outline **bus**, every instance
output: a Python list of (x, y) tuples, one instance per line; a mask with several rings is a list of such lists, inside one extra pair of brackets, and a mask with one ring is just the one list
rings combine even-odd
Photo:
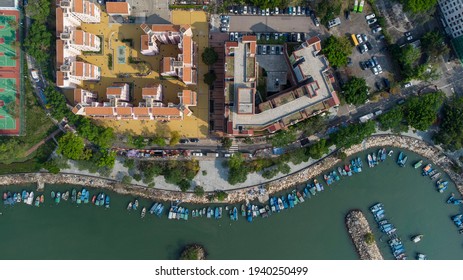
[(364, 0), (362, 0), (359, 5), (358, 7), (358, 11), (359, 13), (363, 12), (364, 4)]
[(357, 12), (358, 8), (358, 0), (355, 0), (353, 11), (353, 12)]
[(358, 41), (356, 37), (356, 34), (351, 34), (351, 37), (354, 44), (354, 46), (358, 46), (359, 45)]

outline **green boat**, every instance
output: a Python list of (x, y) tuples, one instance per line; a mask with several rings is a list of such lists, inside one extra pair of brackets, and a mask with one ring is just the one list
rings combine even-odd
[(423, 160), (421, 160), (419, 161), (414, 164), (414, 168), (416, 169), (422, 166), (423, 162)]

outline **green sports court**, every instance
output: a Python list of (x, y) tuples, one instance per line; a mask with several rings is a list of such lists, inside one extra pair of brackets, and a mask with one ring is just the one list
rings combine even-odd
[(17, 42), (19, 39), (18, 32), (20, 11), (10, 10), (0, 10), (0, 135), (20, 135), (21, 131), (23, 115), (23, 102), (22, 85), (21, 81), (22, 77), (20, 64), (21, 58)]
[(18, 110), (17, 86), (15, 78), (0, 78), (0, 130), (17, 130), (17, 125), (16, 116), (14, 116)]
[(12, 21), (17, 22), (15, 16), (5, 15), (0, 15), (0, 67), (16, 67), (17, 55), (16, 47), (15, 43), (17, 38), (16, 29), (11, 26)]

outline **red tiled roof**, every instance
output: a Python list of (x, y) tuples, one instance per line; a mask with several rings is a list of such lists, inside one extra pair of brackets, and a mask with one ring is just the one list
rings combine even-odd
[(129, 3), (125, 2), (106, 2), (106, 10), (108, 14), (128, 15), (130, 14), (130, 7)]
[(133, 114), (132, 113), (132, 107), (116, 107), (115, 110), (118, 115), (125, 115), (125, 116)]
[(141, 50), (148, 50), (149, 48), (149, 44), (148, 46), (149, 40), (149, 36), (146, 34), (142, 35), (141, 36)]
[(56, 76), (56, 82), (57, 86), (64, 86), (64, 73), (60, 71), (57, 71)]
[(155, 32), (178, 32), (180, 31), (180, 27), (179, 25), (167, 24), (154, 24), (151, 26), (151, 30)]
[(191, 59), (192, 51), (192, 38), (189, 36), (183, 36), (183, 62), (186, 64), (191, 64), (192, 62), (192, 57)]
[(59, 7), (57, 8), (56, 9), (56, 37), (59, 37), (60, 35), (64, 30), (64, 26), (63, 9)]
[(113, 116), (114, 114), (113, 109), (115, 108), (113, 107), (85, 107), (85, 111), (86, 115), (95, 116)]
[(133, 107), (133, 112), (135, 116), (148, 115), (149, 115), (149, 108), (145, 107)]
[(56, 39), (56, 58), (57, 68), (59, 69), (60, 66), (63, 65), (64, 61), (64, 51), (63, 46), (64, 48), (64, 43), (62, 40), (58, 39), (57, 41)]
[(82, 100), (82, 89), (78, 88), (74, 89), (74, 104), (77, 104), (81, 102)]

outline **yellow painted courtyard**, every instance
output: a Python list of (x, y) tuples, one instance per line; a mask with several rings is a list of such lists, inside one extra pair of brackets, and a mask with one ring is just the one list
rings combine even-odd
[[(179, 100), (176, 94), (184, 89), (190, 89), (198, 92), (198, 106), (189, 108), (193, 111), (192, 117), (185, 116), (184, 120), (173, 120), (164, 124), (172, 131), (179, 131), (182, 136), (204, 138), (208, 135), (209, 98), (208, 87), (203, 81), (203, 75), (208, 71), (208, 67), (201, 61), (201, 54), (208, 45), (208, 26), (206, 13), (199, 11), (172, 11), (172, 23), (177, 25), (182, 24), (188, 24), (192, 26), (193, 38), (198, 48), (197, 52), (198, 84), (194, 86), (187, 86), (181, 81), (175, 78), (161, 78), (159, 73), (160, 63), (163, 57), (177, 57), (179, 50), (175, 45), (161, 45), (161, 54), (154, 56), (145, 56), (140, 53), (140, 38), (144, 33), (138, 24), (129, 24), (109, 23), (109, 16), (102, 10), (101, 23), (97, 24), (82, 24), (82, 30), (102, 37), (102, 53), (89, 53), (79, 56), (80, 60), (93, 64), (101, 68), (101, 80), (97, 82), (86, 82), (82, 87), (99, 95), (99, 101), (105, 101), (106, 88), (117, 82), (125, 82), (131, 84), (131, 102), (136, 107), (141, 100), (141, 89), (145, 86), (151, 84), (163, 84), (164, 103), (170, 102), (178, 104)], [(147, 136), (156, 134), (156, 127), (160, 127), (156, 120), (94, 120), (100, 124), (114, 128), (116, 132), (121, 133), (141, 134)], [(128, 63), (130, 55), (133, 59), (138, 59), (146, 62), (150, 65), (152, 70), (149, 75), (141, 77), (136, 75), (140, 73), (135, 64)], [(119, 63), (118, 55), (121, 48), (125, 50), (125, 63)], [(112, 70), (108, 66), (108, 54), (112, 54)], [(66, 92), (67, 97), (72, 100), (72, 92)]]

